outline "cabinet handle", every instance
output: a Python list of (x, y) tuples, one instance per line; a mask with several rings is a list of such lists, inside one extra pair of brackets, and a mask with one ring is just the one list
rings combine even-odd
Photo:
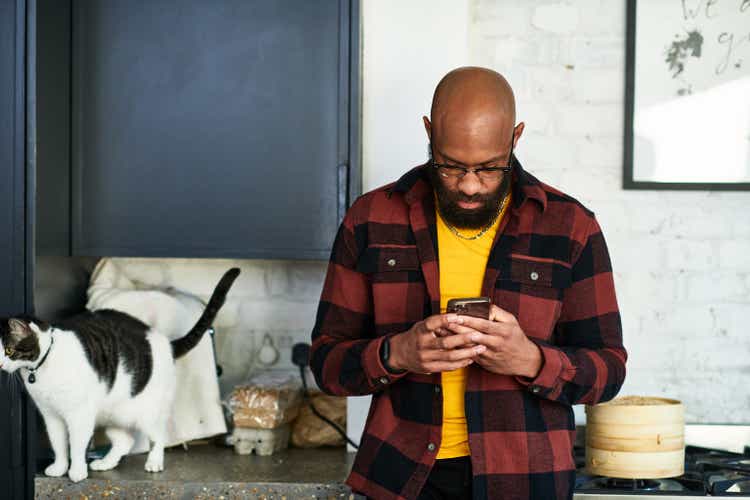
[(337, 174), (338, 183), (337, 190), (338, 196), (337, 209), (337, 223), (339, 224), (343, 221), (347, 208), (348, 181), (349, 171), (349, 167), (347, 163), (338, 165), (337, 170), (338, 176)]

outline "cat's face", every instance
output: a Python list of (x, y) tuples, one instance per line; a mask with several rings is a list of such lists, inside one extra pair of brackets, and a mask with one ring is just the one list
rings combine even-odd
[(33, 367), (38, 359), (40, 353), (39, 338), (39, 327), (32, 322), (28, 322), (18, 319), (13, 318), (6, 320), (0, 318), (0, 369), (7, 372), (11, 373), (22, 367)]

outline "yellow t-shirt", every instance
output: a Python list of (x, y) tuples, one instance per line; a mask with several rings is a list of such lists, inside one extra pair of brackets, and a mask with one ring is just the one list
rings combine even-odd
[[(441, 312), (445, 312), (448, 300), (452, 298), (475, 297), (480, 295), (488, 257), (497, 230), (511, 203), (510, 194), (508, 201), (492, 227), (477, 240), (462, 239), (453, 234), (437, 211), (437, 227), (439, 258), (439, 273)], [(437, 455), (438, 459), (469, 456), (468, 435), (465, 414), (464, 397), (467, 367), (453, 371), (442, 373), (443, 419), (441, 445)], [(465, 230), (458, 230), (463, 235), (469, 237), (478, 234), (479, 230)]]

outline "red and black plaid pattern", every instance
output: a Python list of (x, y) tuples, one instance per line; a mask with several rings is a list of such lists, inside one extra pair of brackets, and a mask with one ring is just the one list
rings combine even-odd
[[(572, 449), (576, 430), (571, 404), (593, 404), (614, 398), (624, 380), (626, 359), (609, 255), (595, 215), (574, 199), (537, 180), (514, 160), (512, 208), (499, 228), (489, 256), (481, 293), (517, 317), (524, 332), (542, 348), (544, 364), (536, 379), (497, 375), (475, 364), (468, 367), (465, 407), (472, 464), (474, 498), (511, 499), (571, 499), (575, 475)], [(416, 499), (434, 463), (441, 437), (442, 401), (440, 374), (392, 374), (380, 363), (379, 350), (384, 337), (405, 331), (415, 323), (440, 311), (437, 233), (434, 198), (424, 165), (407, 172), (399, 181), (361, 196), (346, 214), (334, 244), (312, 336), (311, 367), (321, 389), (339, 396), (374, 395), (361, 442), (347, 485), (354, 490), (378, 499)]]

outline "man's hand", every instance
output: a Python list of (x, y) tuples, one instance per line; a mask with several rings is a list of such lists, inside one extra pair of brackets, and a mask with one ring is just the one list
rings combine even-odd
[(476, 357), (486, 351), (486, 347), (482, 345), (476, 345), (467, 338), (473, 334), (473, 330), (460, 334), (441, 337), (436, 335), (436, 331), (448, 331), (450, 325), (460, 320), (456, 314), (441, 314), (431, 316), (415, 324), (407, 331), (393, 336), (390, 340), (390, 358), (388, 363), (391, 368), (402, 369), (417, 373), (429, 373), (455, 370), (467, 366), (473, 362)]
[(471, 342), (488, 347), (485, 352), (476, 357), (476, 361), (484, 368), (495, 373), (507, 375), (518, 375), (533, 378), (537, 376), (542, 365), (542, 355), (538, 346), (529, 339), (520, 327), (516, 318), (510, 313), (493, 304), (490, 310), (490, 319), (488, 320), (466, 316), (459, 316), (459, 321), (448, 323), (447, 328)]

